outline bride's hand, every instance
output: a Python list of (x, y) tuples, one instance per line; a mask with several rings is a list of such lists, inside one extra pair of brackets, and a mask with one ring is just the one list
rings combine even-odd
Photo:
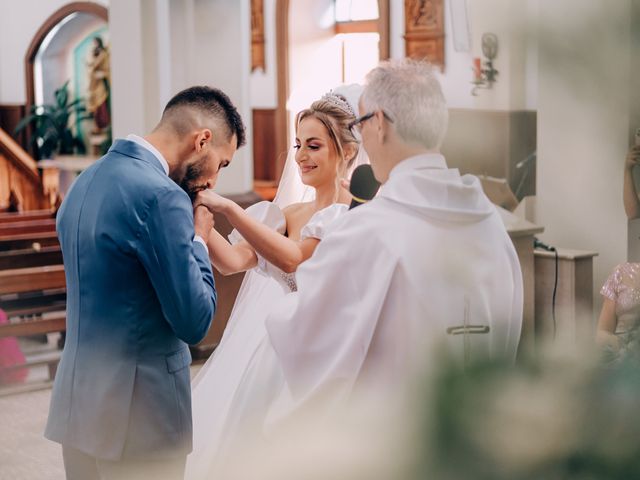
[(207, 189), (200, 192), (197, 195), (195, 203), (197, 205), (202, 205), (209, 209), (212, 212), (216, 212), (224, 214), (226, 209), (229, 207), (232, 202), (229, 200), (217, 194), (211, 190)]

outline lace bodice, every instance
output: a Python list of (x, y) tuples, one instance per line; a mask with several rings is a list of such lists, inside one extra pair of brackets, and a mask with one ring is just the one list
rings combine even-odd
[(607, 298), (615, 301), (616, 307), (616, 315), (618, 320), (616, 328), (616, 333), (625, 333), (637, 326), (640, 319), (640, 263), (624, 263), (617, 266), (613, 272), (608, 278), (602, 288), (600, 293)]
[[(334, 204), (315, 213), (306, 225), (302, 228), (300, 236), (301, 240), (308, 238), (316, 238), (321, 240), (327, 233), (332, 222), (349, 209), (346, 204)], [(275, 203), (264, 201), (251, 206), (245, 210), (250, 216), (282, 234), (286, 233), (286, 219), (283, 212)], [(296, 292), (297, 288), (295, 273), (287, 273), (267, 261), (258, 254), (258, 264), (255, 268), (262, 274), (272, 278), (281, 285), (285, 292)], [(238, 230), (233, 230), (229, 236), (229, 240), (233, 245), (243, 239)]]

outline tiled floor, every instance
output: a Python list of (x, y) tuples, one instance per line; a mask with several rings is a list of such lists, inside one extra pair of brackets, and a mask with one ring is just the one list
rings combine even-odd
[[(31, 392), (0, 397), (0, 480), (64, 480), (65, 478), (60, 446), (44, 438), (43, 433), (46, 422), (51, 392), (50, 388)], [(202, 365), (193, 365), (191, 371), (193, 376)]]
[(60, 446), (45, 439), (43, 433), (47, 416), (51, 390), (47, 389), (26, 393), (0, 397), (0, 480), (61, 480), (65, 478)]

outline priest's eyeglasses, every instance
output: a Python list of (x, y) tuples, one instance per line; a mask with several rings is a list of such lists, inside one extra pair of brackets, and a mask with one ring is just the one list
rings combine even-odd
[[(376, 112), (374, 111), (361, 116), (356, 118), (356, 119), (349, 123), (348, 127), (351, 132), (355, 134), (356, 130), (359, 134), (361, 131), (361, 124), (374, 116)], [(385, 112), (382, 109), (381, 111), (384, 117), (391, 123), (393, 123), (393, 119)]]

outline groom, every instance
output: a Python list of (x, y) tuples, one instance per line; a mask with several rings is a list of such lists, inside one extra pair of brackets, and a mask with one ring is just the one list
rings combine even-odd
[(57, 214), (57, 229), (63, 253), (67, 287), (67, 338), (52, 394), (46, 437), (62, 444), (67, 478), (81, 480), (123, 478), (182, 478), (186, 456), (191, 448), (190, 356), (187, 344), (195, 344), (205, 336), (216, 309), (216, 293), (206, 243), (214, 221), (208, 211), (200, 206), (194, 213), (190, 199), (200, 190), (214, 186), (219, 170), (229, 164), (237, 148), (245, 143), (244, 125), (235, 107), (222, 91), (206, 87), (192, 87), (177, 94), (167, 105), (158, 126), (144, 138), (129, 134), (126, 140), (117, 140), (107, 154), (77, 178)]

